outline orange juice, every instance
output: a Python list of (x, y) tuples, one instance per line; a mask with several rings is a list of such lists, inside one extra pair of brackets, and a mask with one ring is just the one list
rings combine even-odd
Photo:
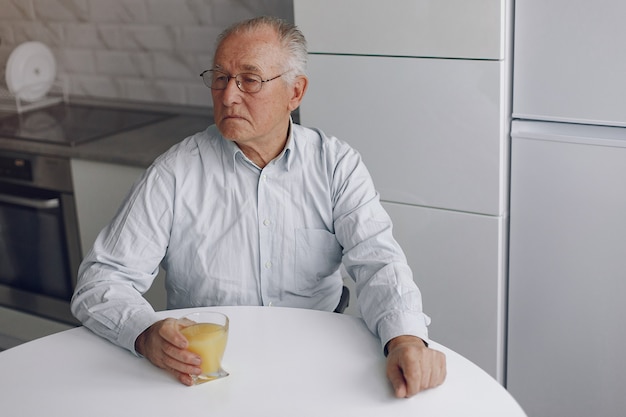
[(202, 358), (201, 368), (202, 373), (201, 377), (209, 378), (214, 377), (218, 377), (221, 371), (221, 362), (226, 346), (228, 335), (228, 330), (226, 326), (214, 323), (199, 323), (186, 327), (180, 331), (185, 336), (189, 343), (188, 350), (197, 354)]

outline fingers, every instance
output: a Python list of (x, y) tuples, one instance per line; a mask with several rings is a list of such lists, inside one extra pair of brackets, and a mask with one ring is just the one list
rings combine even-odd
[(162, 321), (160, 326), (158, 332), (161, 338), (169, 343), (173, 346), (179, 349), (186, 349), (188, 345), (188, 341), (182, 334), (180, 331), (181, 328), (187, 327), (188, 324), (185, 323), (176, 319), (169, 318)]
[(426, 348), (419, 338), (419, 343), (412, 341), (405, 343), (396, 343), (389, 350), (387, 365), (387, 375), (394, 389), (395, 397), (410, 397), (424, 390), (436, 387), (445, 381), (446, 371), (446, 366), (445, 355), (438, 351), (432, 349)]
[(405, 379), (406, 387), (406, 396), (410, 397), (422, 391), (441, 385), (445, 379), (445, 355), (438, 351), (431, 349), (425, 349), (416, 361), (409, 360), (402, 363), (402, 372)]
[(433, 361), (432, 359), (433, 365), (431, 368), (430, 385), (432, 387), (441, 385), (445, 380), (447, 375), (447, 371), (446, 356), (441, 352), (435, 350), (429, 349), (434, 356)]
[(394, 391), (395, 396), (398, 398), (402, 398), (407, 397), (407, 388), (405, 380), (403, 375), (399, 367), (393, 367), (393, 369), (390, 373), (388, 370), (387, 376), (391, 383)]
[(202, 372), (199, 367), (201, 363), (201, 359), (198, 355), (187, 350), (188, 342), (186, 338), (181, 334), (180, 329), (184, 324), (177, 320), (173, 319), (166, 319), (159, 330), (159, 335), (162, 340), (160, 342), (160, 348), (162, 352), (162, 360), (165, 368), (173, 374), (182, 382), (188, 386), (187, 382), (191, 381), (190, 375), (198, 375)]
[(199, 375), (201, 372), (200, 366), (201, 362), (201, 358), (197, 355), (187, 350), (188, 343), (186, 338), (180, 332), (180, 328), (185, 326), (175, 319), (166, 319), (155, 323), (143, 333), (138, 340), (138, 344), (143, 348), (140, 352), (151, 362), (156, 366), (167, 371), (182, 383), (186, 385), (193, 385), (192, 375)]
[(161, 362), (164, 369), (171, 371), (177, 376), (180, 373), (196, 375), (202, 373), (199, 367), (201, 363), (201, 359), (198, 355), (173, 345), (166, 341), (162, 343)]

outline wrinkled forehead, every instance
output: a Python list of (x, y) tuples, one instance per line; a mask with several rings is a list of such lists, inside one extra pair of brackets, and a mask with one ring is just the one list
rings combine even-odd
[(260, 72), (272, 70), (280, 67), (285, 60), (285, 54), (280, 44), (278, 37), (274, 31), (269, 28), (260, 28), (258, 29), (232, 33), (221, 42), (218, 46), (215, 53), (213, 65), (216, 68), (231, 72), (235, 71)]

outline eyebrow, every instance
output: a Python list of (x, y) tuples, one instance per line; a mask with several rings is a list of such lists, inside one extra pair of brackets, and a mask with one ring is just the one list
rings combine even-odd
[[(241, 67), (244, 71), (245, 72), (254, 72), (258, 73), (262, 71), (261, 70), (258, 66), (250, 64), (245, 64)], [(224, 72), (228, 72), (220, 65), (215, 64), (213, 68)]]

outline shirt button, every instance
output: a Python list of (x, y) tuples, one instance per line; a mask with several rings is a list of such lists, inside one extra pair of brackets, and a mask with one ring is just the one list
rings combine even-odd
[(268, 219), (265, 219), (263, 222), (263, 223), (265, 226), (269, 226), (271, 223), (272, 222)]
[(273, 306), (273, 302), (270, 301), (268, 305), (270, 307), (272, 307)]
[(265, 264), (265, 268), (268, 269), (270, 269), (272, 267), (272, 263), (271, 261), (267, 261)]
[(268, 179), (266, 174), (262, 174), (262, 181), (266, 182), (267, 180)]

